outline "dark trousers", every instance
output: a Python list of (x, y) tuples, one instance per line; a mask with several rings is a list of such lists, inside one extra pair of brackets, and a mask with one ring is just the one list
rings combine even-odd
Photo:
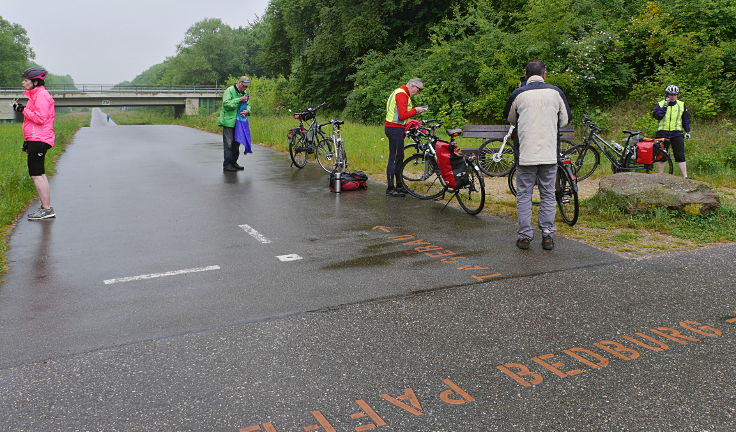
[(399, 169), (404, 159), (404, 142), (405, 132), (404, 128), (392, 127), (385, 127), (385, 133), (389, 142), (389, 151), (386, 174), (388, 188), (400, 187), (401, 185), (400, 179), (401, 173)]
[(665, 145), (668, 150), (671, 146), (675, 161), (676, 162), (685, 162), (685, 147), (684, 136), (681, 132), (677, 133), (673, 133), (668, 131), (657, 131), (656, 138), (669, 138), (669, 143)]
[(237, 162), (239, 154), (239, 143), (234, 140), (234, 127), (229, 127), (223, 126), (223, 137), (224, 155), (224, 159), (223, 166), (232, 165)]

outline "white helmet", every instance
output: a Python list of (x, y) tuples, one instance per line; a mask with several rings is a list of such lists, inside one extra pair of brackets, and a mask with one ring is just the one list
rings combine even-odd
[(677, 86), (673, 85), (670, 85), (666, 87), (664, 92), (666, 95), (671, 94), (678, 95), (680, 92), (679, 88)]

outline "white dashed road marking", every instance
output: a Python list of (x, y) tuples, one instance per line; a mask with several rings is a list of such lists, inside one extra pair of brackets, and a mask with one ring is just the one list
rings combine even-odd
[[(250, 226), (246, 224), (238, 225), (241, 229), (261, 243), (266, 244), (272, 243), (270, 239), (267, 238)], [(287, 254), (285, 255), (280, 255), (275, 257), (282, 262), (286, 262), (299, 260), (303, 259), (300, 255), (296, 254)]]
[(206, 271), (219, 270), (220, 268), (217, 264), (212, 266), (186, 269), (167, 272), (163, 273), (159, 273), (135, 276), (120, 278), (104, 280), (104, 284), (111, 284), (134, 281), (150, 279), (168, 276), (172, 276), (190, 273), (202, 272)]
[(271, 242), (271, 240), (267, 238), (254, 229), (248, 225), (247, 224), (243, 224), (238, 226), (251, 236), (260, 242), (264, 244), (272, 243)]
[(288, 255), (284, 255), (276, 256), (280, 261), (285, 262), (291, 261), (300, 260), (303, 258), (297, 254), (286, 254)]

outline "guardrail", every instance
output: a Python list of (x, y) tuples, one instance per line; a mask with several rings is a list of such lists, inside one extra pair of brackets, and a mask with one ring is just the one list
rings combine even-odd
[[(178, 92), (211, 93), (222, 93), (223, 89), (219, 87), (211, 85), (199, 86), (162, 86), (140, 85), (125, 85), (103, 84), (75, 84), (73, 85), (61, 85), (47, 86), (48, 90), (53, 93), (113, 93), (117, 92), (124, 93)], [(18, 93), (23, 91), (20, 87), (0, 87), (0, 93)]]

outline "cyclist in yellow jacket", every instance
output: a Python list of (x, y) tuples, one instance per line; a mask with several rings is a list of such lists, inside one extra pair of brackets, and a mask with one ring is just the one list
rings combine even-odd
[[(666, 145), (672, 147), (675, 160), (684, 178), (688, 178), (687, 168), (685, 156), (685, 147), (684, 140), (690, 138), (690, 115), (684, 102), (678, 100), (678, 96), (680, 92), (679, 88), (674, 85), (668, 85), (665, 90), (665, 99), (657, 103), (653, 110), (653, 116), (658, 122), (656, 138), (668, 138), (670, 143)], [(664, 162), (658, 162), (658, 169), (659, 173), (664, 173)]]
[(385, 133), (389, 142), (389, 154), (386, 173), (387, 177), (387, 185), (386, 196), (402, 197), (406, 194), (401, 188), (399, 166), (403, 162), (404, 152), (405, 124), (408, 119), (427, 110), (427, 107), (412, 107), (411, 97), (420, 93), (425, 88), (420, 78), (412, 78), (408, 82), (392, 92), (387, 101), (387, 112), (385, 122)]

